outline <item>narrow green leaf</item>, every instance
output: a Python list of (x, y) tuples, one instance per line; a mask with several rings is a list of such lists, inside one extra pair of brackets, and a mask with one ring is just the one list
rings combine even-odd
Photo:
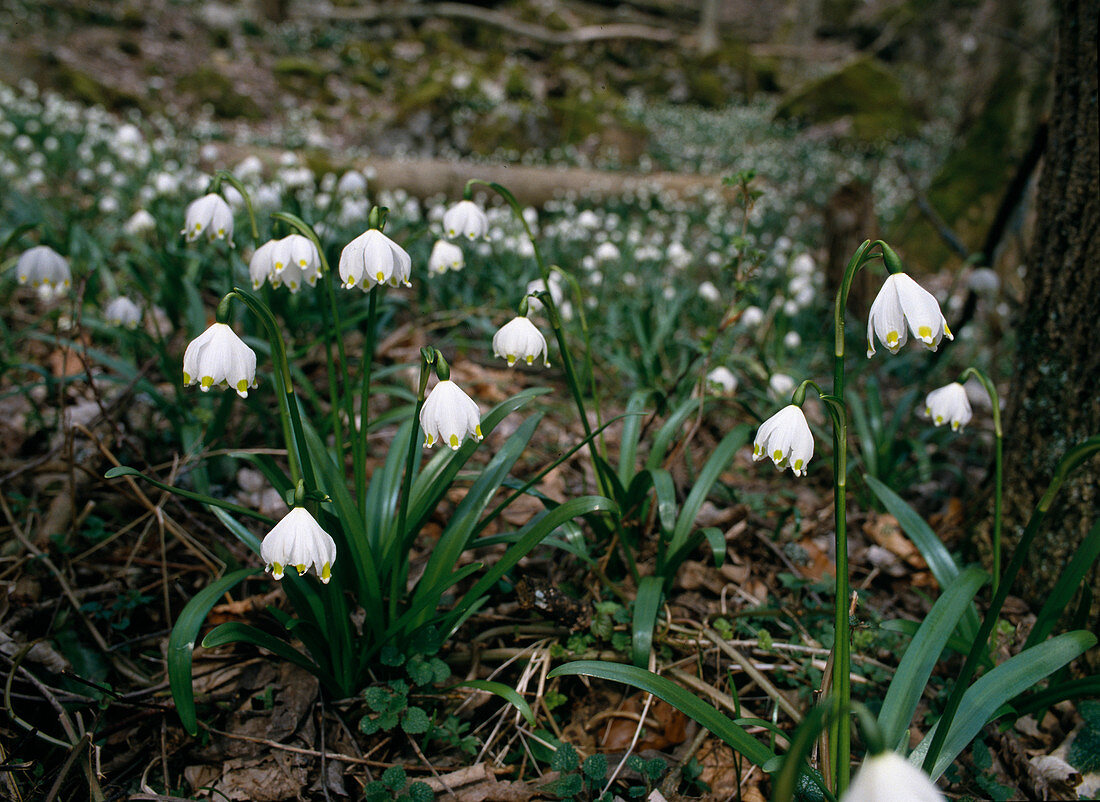
[(286, 642), (262, 630), (242, 622), (230, 621), (216, 626), (203, 638), (202, 645), (208, 649), (234, 643), (247, 643), (266, 649), (279, 657), (312, 673), (330, 689), (335, 689), (337, 685), (331, 675), (318, 666), (314, 661), (294, 648)]
[(671, 442), (687, 418), (694, 412), (698, 410), (700, 402), (696, 399), (689, 399), (684, 402), (674, 411), (660, 428), (653, 439), (649, 455), (646, 462), (646, 468), (660, 468)]
[(528, 702), (512, 687), (500, 682), (474, 679), (464, 681), (450, 687), (450, 689), (461, 688), (469, 688), (488, 692), (499, 696), (519, 710), (530, 728), (536, 726), (536, 717)]
[(459, 601), (455, 608), (448, 615), (444, 633), (450, 633), (456, 624), (481, 597), (509, 570), (558, 527), (573, 518), (598, 512), (616, 513), (618, 509), (612, 500), (599, 496), (585, 496), (570, 500), (538, 516), (519, 530), (520, 537)]
[(261, 569), (252, 568), (235, 571), (216, 580), (196, 594), (187, 604), (181, 612), (170, 635), (167, 651), (167, 665), (170, 687), (176, 706), (177, 712), (186, 731), (193, 736), (199, 732), (192, 685), (192, 659), (194, 646), (205, 618), (222, 595), (249, 577), (260, 573)]
[(1080, 545), (1059, 580), (1054, 586), (1042, 608), (1024, 646), (1025, 650), (1039, 642), (1045, 640), (1072, 599), (1082, 581), (1100, 554), (1100, 519), (1093, 526)]
[[(924, 520), (904, 500), (878, 479), (865, 474), (864, 478), (868, 486), (890, 514), (897, 519), (902, 529), (917, 547), (941, 588), (947, 588), (959, 573), (959, 569), (947, 549)], [(981, 623), (976, 610), (971, 604), (960, 621), (960, 632), (967, 641), (973, 641)]]
[(464, 497), (451, 517), (432, 552), (417, 590), (417, 595), (435, 584), (452, 571), (462, 553), (467, 547), (479, 517), (526, 448), (543, 416), (539, 413), (531, 416), (520, 425), (493, 457)]
[(582, 675), (623, 683), (652, 694), (679, 710), (720, 738), (735, 750), (760, 767), (777, 757), (773, 751), (752, 737), (739, 726), (694, 694), (664, 677), (635, 666), (597, 661), (574, 661), (555, 668), (548, 674), (549, 678), (572, 675)]
[(144, 474), (131, 467), (125, 466), (118, 466), (110, 469), (104, 474), (105, 478), (110, 479), (126, 476), (138, 477), (158, 488), (185, 498), (224, 509), (274, 525), (274, 520), (254, 510), (204, 494), (186, 490), (163, 483)]
[(216, 507), (208, 505), (210, 510), (226, 527), (237, 539), (251, 550), (255, 554), (259, 556), (261, 552), (261, 540), (230, 515), (226, 510)]
[[(1007, 701), (1028, 690), (1045, 677), (1071, 662), (1097, 643), (1096, 635), (1086, 631), (1078, 631), (1063, 634), (1039, 644), (1009, 659), (977, 680), (964, 694), (956, 714), (949, 728), (941, 750), (929, 775), (934, 780), (938, 779)], [(941, 722), (937, 722), (908, 758), (916, 766), (921, 765)]]
[(629, 485), (632, 477), (635, 473), (635, 467), (641, 427), (644, 417), (643, 410), (654, 394), (654, 390), (636, 390), (629, 398), (626, 409), (627, 416), (624, 422), (620, 440), (619, 464), (617, 475), (621, 484), (625, 486)]
[(933, 669), (957, 624), (978, 591), (988, 579), (987, 575), (975, 566), (963, 572), (948, 586), (927, 615), (907, 649), (891, 681), (878, 718), (883, 738), (888, 747), (892, 748), (898, 743), (909, 726)]
[(700, 530), (710, 548), (714, 559), (715, 566), (720, 568), (723, 564), (727, 549), (727, 546), (724, 533), (719, 529), (715, 527), (708, 527)]
[(747, 443), (753, 432), (750, 424), (741, 424), (732, 429), (718, 445), (696, 479), (688, 496), (681, 509), (673, 535), (666, 552), (665, 571), (674, 571), (687, 555), (688, 540), (694, 527), (695, 519), (712, 487), (720, 475), (732, 461), (737, 451)]
[(632, 660), (635, 666), (644, 668), (648, 665), (652, 644), (652, 636), (663, 595), (664, 578), (657, 576), (646, 576), (641, 579), (634, 604), (632, 627)]

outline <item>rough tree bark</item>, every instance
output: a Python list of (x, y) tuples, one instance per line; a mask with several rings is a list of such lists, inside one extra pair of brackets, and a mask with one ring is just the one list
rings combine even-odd
[[(1018, 326), (1019, 339), (1015, 380), (1011, 388), (1005, 435), (1006, 496), (1006, 554), (1011, 548), (1049, 481), (1055, 465), (1071, 447), (1100, 432), (1100, 349), (1097, 342), (1097, 313), (1100, 302), (1100, 166), (1097, 103), (1097, 34), (1100, 0), (1066, 0), (1058, 4), (1058, 34), (1050, 131), (1039, 184), (1037, 232), (1027, 262), (1027, 303)], [(1066, 484), (1032, 550), (1032, 557), (1015, 591), (1038, 608), (1092, 524), (1100, 515), (1100, 458), (1093, 458)], [(1100, 632), (1100, 593), (1095, 594), (1088, 626)], [(1100, 589), (1100, 570), (1095, 566), (1088, 580), (1093, 589)], [(1089, 663), (1100, 662), (1094, 653)]]

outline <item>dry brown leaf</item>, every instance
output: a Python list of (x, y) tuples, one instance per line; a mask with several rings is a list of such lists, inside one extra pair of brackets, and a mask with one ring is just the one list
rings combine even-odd
[(897, 520), (894, 516), (886, 514), (875, 514), (871, 513), (864, 524), (863, 531), (872, 541), (896, 555), (912, 567), (922, 570), (927, 569), (927, 565), (916, 546), (909, 539), (905, 537)]
[(213, 626), (229, 621), (249, 620), (258, 612), (262, 611), (275, 602), (282, 596), (282, 592), (279, 588), (266, 594), (256, 594), (241, 600), (236, 600), (217, 605), (212, 609), (208, 620)]
[[(662, 750), (682, 743), (686, 738), (687, 717), (679, 710), (660, 700), (654, 699), (646, 716), (644, 730), (635, 747), (635, 752), (650, 749)], [(602, 729), (599, 745), (601, 750), (613, 752), (625, 750), (630, 744), (639, 725), (636, 715), (640, 715), (644, 707), (645, 694), (635, 694), (625, 700), (619, 708), (620, 712), (637, 714), (633, 717), (612, 717)]]

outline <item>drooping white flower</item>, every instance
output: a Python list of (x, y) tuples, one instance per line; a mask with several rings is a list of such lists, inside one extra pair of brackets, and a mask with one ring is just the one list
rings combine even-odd
[(443, 229), (447, 237), (452, 239), (459, 236), (467, 237), (470, 241), (487, 237), (489, 227), (488, 219), (484, 211), (470, 200), (463, 200), (446, 211), (443, 217)]
[(425, 434), (425, 446), (430, 449), (437, 441), (448, 445), (454, 450), (458, 449), (466, 435), (471, 435), (476, 440), (481, 441), (480, 413), (476, 403), (450, 379), (440, 381), (428, 395), (421, 409), (419, 420)]
[(533, 365), (535, 360), (541, 357), (546, 368), (550, 366), (546, 339), (526, 316), (518, 316), (499, 329), (494, 335), (492, 343), (494, 356), (505, 358), (510, 368), (519, 360), (524, 360), (528, 366)]
[(597, 262), (603, 262), (616, 261), (620, 259), (620, 250), (613, 242), (605, 241), (598, 245), (594, 253), (595, 258)]
[[(551, 300), (560, 310), (565, 300), (565, 291), (562, 286), (562, 279), (559, 273), (555, 272), (550, 274), (550, 280), (545, 284), (542, 279), (534, 279), (526, 285), (525, 291), (528, 295), (532, 293), (542, 291), (548, 288)], [(536, 297), (528, 297), (528, 307), (530, 312), (535, 313), (543, 310), (543, 303)]]
[(716, 303), (720, 301), (722, 297), (720, 290), (710, 281), (703, 281), (698, 288), (698, 293), (703, 300), (712, 303)]
[(769, 378), (769, 393), (775, 398), (780, 399), (789, 398), (796, 387), (796, 383), (792, 377), (787, 374), (781, 373), (773, 373)]
[(189, 344), (185, 352), (183, 364), (183, 378), (185, 387), (198, 383), (203, 393), (215, 386), (232, 387), (243, 398), (247, 397), (248, 389), (256, 387), (256, 354), (233, 331), (228, 325), (216, 322)]
[(139, 236), (156, 230), (156, 220), (151, 213), (144, 209), (138, 209), (123, 225), (123, 231), (130, 236)]
[(462, 270), (465, 265), (463, 251), (459, 246), (445, 240), (438, 240), (434, 245), (429, 257), (428, 266), (429, 274), (440, 274), (452, 270)]
[(739, 322), (744, 326), (748, 328), (754, 328), (760, 325), (765, 320), (765, 313), (759, 306), (749, 306), (742, 311)]
[(936, 785), (923, 771), (895, 752), (887, 751), (876, 755), (867, 757), (853, 779), (849, 787), (841, 797), (839, 802), (945, 802), (945, 797)]
[(257, 248), (249, 262), (249, 270), (253, 288), (258, 289), (266, 280), (270, 281), (273, 287), (278, 287), (285, 283), (292, 292), (297, 292), (303, 282), (313, 286), (321, 275), (321, 262), (316, 246), (309, 238), (299, 234), (292, 234), (281, 239), (271, 240)]
[(356, 170), (349, 170), (342, 175), (336, 185), (336, 193), (341, 196), (358, 195), (362, 195), (366, 193), (368, 184), (365, 176), (360, 172)]
[(925, 406), (925, 411), (937, 427), (949, 421), (953, 431), (958, 431), (972, 419), (972, 411), (965, 388), (959, 382), (953, 382), (930, 392), (926, 397)]
[(350, 243), (342, 250), (339, 262), (339, 275), (346, 288), (350, 289), (357, 286), (366, 291), (377, 285), (388, 283), (392, 286), (410, 286), (411, 258), (407, 252), (378, 229), (369, 229)]
[(730, 396), (735, 393), (738, 386), (738, 380), (734, 373), (728, 368), (724, 366), (718, 366), (710, 371), (706, 377), (707, 388), (711, 391), (718, 395)]
[(997, 272), (990, 268), (975, 268), (967, 278), (967, 286), (974, 292), (979, 294), (995, 296), (998, 292), (1000, 288), (1000, 278)]
[(40, 287), (44, 286), (53, 289), (63, 289), (71, 286), (71, 271), (67, 260), (52, 248), (45, 245), (37, 245), (20, 254), (16, 266), (16, 273), (19, 284)]
[(907, 341), (909, 332), (929, 349), (935, 351), (944, 337), (953, 340), (953, 336), (934, 296), (904, 273), (896, 273), (888, 276), (871, 307), (867, 327), (868, 357), (875, 355), (874, 336), (892, 353), (896, 353)]
[(104, 309), (104, 318), (109, 325), (124, 327), (130, 329), (136, 328), (142, 317), (141, 309), (130, 299), (124, 296), (119, 296), (110, 301)]
[(753, 447), (754, 462), (769, 457), (780, 471), (789, 466), (796, 476), (801, 476), (813, 455), (814, 447), (813, 437), (803, 411), (797, 405), (791, 404), (782, 409), (763, 423), (757, 433)]
[(327, 584), (331, 578), (331, 570), (336, 557), (336, 546), (333, 539), (304, 507), (295, 507), (282, 518), (264, 538), (261, 544), (261, 557), (275, 580), (282, 579), (285, 568), (294, 568), (301, 577), (311, 568), (321, 581)]
[(785, 347), (791, 350), (795, 350), (801, 347), (802, 339), (800, 335), (797, 331), (791, 330), (784, 337), (783, 341)]
[(228, 203), (218, 194), (211, 193), (189, 203), (185, 215), (185, 227), (181, 232), (188, 242), (196, 240), (204, 231), (211, 242), (217, 239), (226, 239), (232, 244), (234, 222), (232, 211)]

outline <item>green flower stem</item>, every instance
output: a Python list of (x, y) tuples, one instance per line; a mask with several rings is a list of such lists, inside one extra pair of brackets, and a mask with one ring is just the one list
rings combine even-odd
[(210, 192), (219, 193), (220, 186), (223, 181), (233, 186), (243, 196), (249, 217), (252, 237), (255, 245), (259, 243), (259, 234), (253, 205), (250, 194), (241, 181), (230, 172), (223, 170), (218, 170), (211, 183)]
[(420, 447), (420, 433), (419, 416), (425, 400), (427, 384), (436, 355), (435, 348), (422, 348), (417, 398), (409, 440), (406, 464), (399, 506), (397, 528), (387, 552), (387, 558), (383, 563), (392, 568), (390, 579), (389, 620), (396, 620), (398, 611), (398, 603), (402, 595), (401, 590), (407, 574), (408, 561), (401, 556), (407, 552), (406, 533), (408, 508), (410, 499), (413, 472), (418, 451)]
[[(322, 271), (329, 303), (330, 312), (334, 323), (333, 327), (326, 325), (336, 343), (339, 361), (344, 380), (342, 386), (346, 387), (350, 386), (347, 361), (342, 335), (343, 330), (334, 287), (335, 279), (318, 236), (312, 226), (296, 215), (284, 212), (274, 212), (271, 217), (285, 223), (309, 239), (314, 245), (321, 261)], [(339, 405), (342, 400), (349, 428), (354, 431), (353, 400), (348, 394), (340, 396), (335, 378), (335, 371), (331, 356), (331, 342), (326, 350), (330, 398), (334, 436), (340, 465), (345, 465), (345, 446), (342, 426), (339, 414)], [(358, 465), (361, 460), (354, 460), (356, 441), (352, 440), (353, 460)]]
[(969, 367), (959, 376), (959, 384), (963, 383), (970, 376), (977, 378), (987, 392), (991, 403), (995, 437), (995, 448), (994, 452), (995, 464), (994, 524), (993, 539), (993, 562), (992, 593), (997, 594), (1001, 571), (1002, 547), (1002, 510), (1003, 488), (1003, 433), (1001, 421), (999, 396), (995, 386), (988, 376), (977, 368)]
[(537, 265), (544, 283), (545, 292), (542, 301), (548, 310), (552, 329), (559, 347), (568, 384), (575, 403), (587, 438), (599, 487), (599, 492), (603, 495), (609, 495), (610, 484), (603, 475), (597, 447), (592, 438), (592, 429), (588, 419), (575, 369), (558, 312), (550, 291), (550, 270), (545, 261), (532, 230), (523, 215), (523, 211), (516, 198), (508, 189), (496, 182), (490, 182), (480, 179), (470, 179), (466, 185), (464, 194), (467, 200), (471, 197), (474, 185), (484, 186), (498, 193), (508, 203), (516, 217), (523, 227), (528, 238), (532, 245)]
[[(361, 367), (362, 373), (360, 395), (360, 421), (357, 430), (353, 419), (348, 423), (353, 433), (354, 441), (353, 451), (355, 466), (356, 493), (359, 500), (360, 514), (366, 518), (366, 446), (369, 411), (370, 390), (374, 355), (376, 344), (377, 302), (382, 285), (374, 285), (369, 292), (367, 325)], [(349, 412), (352, 407), (349, 400)]]
[(240, 288), (235, 288), (219, 303), (219, 314), (233, 296), (240, 298), (244, 303), (264, 324), (272, 350), (273, 364), (277, 382), (281, 384), (281, 392), (276, 392), (288, 455), (292, 483), (296, 485), (303, 478), (310, 487), (317, 487), (310, 462), (304, 459), (306, 449), (298, 404), (294, 391), (284, 342), (276, 320), (267, 306), (254, 296)]
[(841, 710), (845, 712), (829, 723), (832, 758), (835, 773), (834, 792), (839, 799), (849, 785), (851, 750), (850, 687), (850, 639), (849, 598), (850, 592), (846, 527), (847, 413), (843, 403), (845, 388), (845, 310), (852, 282), (856, 274), (874, 255), (869, 252), (875, 245), (879, 246), (885, 262), (901, 267), (897, 258), (885, 243), (878, 241), (873, 244), (867, 239), (856, 249), (847, 266), (835, 301), (834, 318), (835, 336), (832, 398), (837, 403), (828, 405), (833, 411), (835, 540), (836, 577), (835, 582), (835, 635), (832, 686)]
[(938, 723), (923, 764), (923, 769), (929, 773), (936, 762), (965, 692), (969, 686), (977, 668), (987, 650), (987, 644), (1009, 592), (1028, 556), (1028, 552), (1057, 494), (1068, 475), (1084, 462), (1100, 452), (1100, 435), (1092, 437), (1069, 451), (1061, 460), (1050, 483), (1031, 517), (1014, 550), (1013, 556), (972, 644), (963, 667), (956, 679), (943, 713)]

